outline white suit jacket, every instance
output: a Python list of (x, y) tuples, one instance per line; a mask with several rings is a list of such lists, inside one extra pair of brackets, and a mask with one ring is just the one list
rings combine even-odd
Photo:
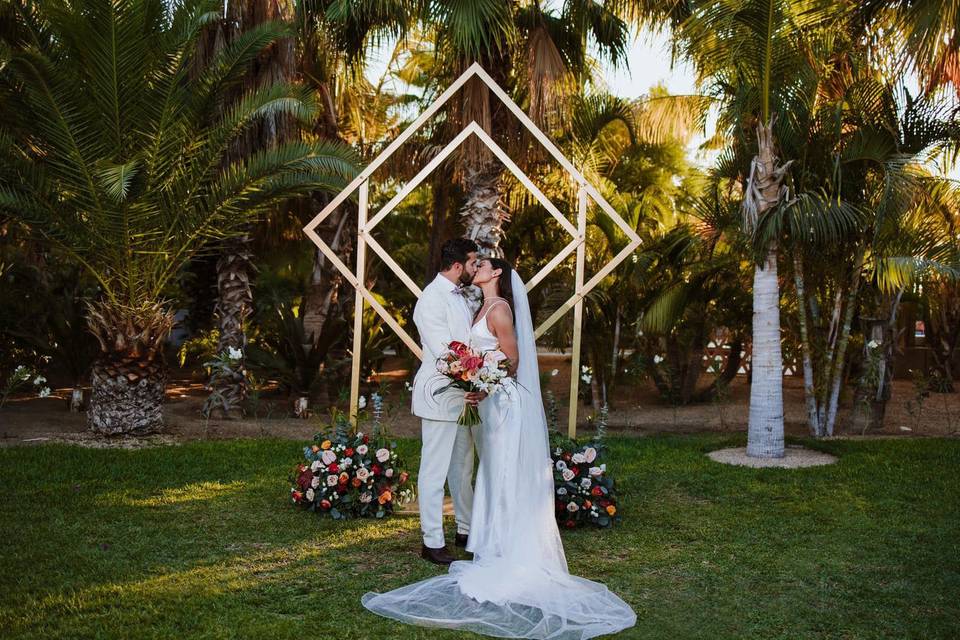
[(439, 273), (434, 280), (424, 289), (414, 309), (414, 322), (419, 332), (423, 354), (422, 363), (414, 379), (412, 397), (412, 413), (421, 418), (443, 421), (457, 421), (464, 404), (464, 392), (452, 389), (434, 397), (434, 391), (449, 383), (448, 379), (436, 371), (436, 359), (444, 352), (451, 341), (469, 342), (472, 322), (472, 313), (465, 298), (455, 292), (457, 286)]

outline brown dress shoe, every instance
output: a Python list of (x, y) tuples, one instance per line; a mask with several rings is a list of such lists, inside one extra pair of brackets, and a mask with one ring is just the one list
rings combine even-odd
[(445, 547), (437, 548), (430, 548), (423, 544), (421, 552), (421, 557), (435, 564), (445, 566), (451, 564), (454, 560)]
[(468, 534), (457, 533), (455, 537), (455, 546), (465, 548), (467, 544), (468, 540)]

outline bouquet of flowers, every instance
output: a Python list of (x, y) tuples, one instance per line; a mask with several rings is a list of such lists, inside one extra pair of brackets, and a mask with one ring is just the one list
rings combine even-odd
[(343, 422), (347, 419), (340, 415), (336, 430), (331, 434), (316, 434), (313, 445), (304, 447), (305, 462), (298, 464), (291, 477), (292, 486), (290, 492), (292, 502), (304, 508), (337, 519), (353, 517), (371, 517), (382, 518), (393, 513), (395, 507), (413, 500), (415, 493), (414, 485), (395, 450), (395, 443), (388, 443), (383, 437), (374, 437), (358, 432), (351, 435)]
[[(502, 351), (494, 350), (483, 352), (476, 351), (460, 341), (454, 341), (449, 344), (445, 353), (437, 359), (437, 371), (450, 379), (450, 383), (434, 392), (435, 396), (452, 388), (460, 389), (466, 392), (485, 392), (490, 396), (502, 388), (510, 366), (510, 361)], [(477, 406), (466, 403), (457, 421), (459, 425), (471, 426), (481, 423)]]
[(577, 440), (554, 438), (552, 453), (554, 476), (556, 517), (559, 525), (571, 529), (583, 524), (589, 524), (602, 528), (608, 527), (620, 520), (614, 488), (614, 480), (607, 474), (606, 464), (601, 462), (603, 447), (598, 441), (580, 445)]

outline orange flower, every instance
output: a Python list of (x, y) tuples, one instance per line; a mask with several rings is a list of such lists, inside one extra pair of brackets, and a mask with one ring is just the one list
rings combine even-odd
[(378, 499), (379, 504), (384, 504), (392, 499), (392, 493), (388, 490), (386, 490), (382, 493), (381, 493)]
[(339, 482), (342, 484), (346, 483), (349, 479), (349, 474), (345, 472), (341, 472), (339, 476)]
[(331, 441), (327, 440), (326, 440), (321, 443), (320, 448), (325, 450), (329, 449), (332, 445)]
[(610, 505), (606, 507), (606, 509), (607, 513), (611, 516), (615, 515), (617, 510), (615, 506), (614, 505)]
[(592, 505), (591, 501), (589, 500), (585, 500), (583, 506), (584, 509), (590, 509)]
[(354, 477), (351, 483), (353, 487), (360, 487), (362, 483), (361, 479)]

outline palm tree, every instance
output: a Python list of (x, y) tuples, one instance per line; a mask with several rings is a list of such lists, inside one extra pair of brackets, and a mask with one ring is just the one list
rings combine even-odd
[[(736, 182), (743, 185), (742, 230), (756, 241), (753, 296), (752, 376), (747, 454), (756, 457), (782, 457), (784, 453), (784, 425), (778, 267), (778, 238), (757, 236), (765, 218), (781, 204), (785, 195), (784, 181), (792, 161), (780, 162), (778, 133), (789, 127), (792, 105), (805, 97), (802, 92), (812, 71), (807, 53), (814, 49), (812, 43), (829, 32), (831, 3), (797, 0), (786, 2), (774, 0), (722, 0), (718, 2), (692, 3), (689, 14), (676, 24), (677, 47), (695, 63), (700, 81), (709, 85), (712, 93), (724, 100), (719, 127), (733, 137), (735, 156), (743, 160), (736, 163)], [(749, 169), (741, 163), (749, 158)]]
[[(471, 2), (433, 0), (426, 3), (425, 22), (433, 30), (435, 53), (443, 60), (449, 75), (457, 75), (477, 61), (504, 90), (519, 98), (535, 121), (544, 126), (556, 125), (565, 112), (569, 98), (577, 94), (589, 77), (588, 42), (603, 57), (615, 64), (624, 59), (628, 38), (628, 25), (609, 5), (591, 0), (566, 1), (558, 12), (546, 7), (544, 2), (519, 3), (514, 0), (478, 0)], [(465, 191), (465, 200), (460, 210), (465, 236), (475, 240), (486, 255), (502, 255), (499, 246), (510, 213), (504, 202), (503, 168), (478, 139), (467, 140), (460, 156), (460, 175)], [(527, 149), (527, 140), (498, 99), (492, 100), (486, 86), (475, 78), (465, 87), (454, 123), (465, 124), (473, 120), (518, 150)]]
[(0, 135), (0, 207), (70, 259), (82, 265), (100, 286), (100, 299), (90, 305), (87, 321), (101, 348), (92, 373), (93, 392), (87, 422), (100, 433), (143, 433), (161, 428), (164, 379), (162, 348), (174, 319), (165, 301), (173, 294), (181, 268), (215, 241), (233, 237), (252, 219), (279, 200), (318, 189), (337, 189), (355, 170), (355, 155), (338, 144), (290, 142), (245, 157), (225, 159), (236, 140), (264, 116), (282, 114), (303, 119), (314, 114), (313, 103), (301, 88), (278, 82), (248, 90), (229, 110), (219, 106), (261, 50), (287, 33), (282, 26), (267, 22), (242, 34), (205, 65), (197, 59), (198, 39), (204, 25), (217, 18), (218, 4), (197, 0), (170, 7), (161, 0), (90, 0), (80, 4), (50, 0), (40, 4), (22, 0), (16, 3), (18, 27), (6, 41), (0, 64), (0, 103), (6, 116)]

